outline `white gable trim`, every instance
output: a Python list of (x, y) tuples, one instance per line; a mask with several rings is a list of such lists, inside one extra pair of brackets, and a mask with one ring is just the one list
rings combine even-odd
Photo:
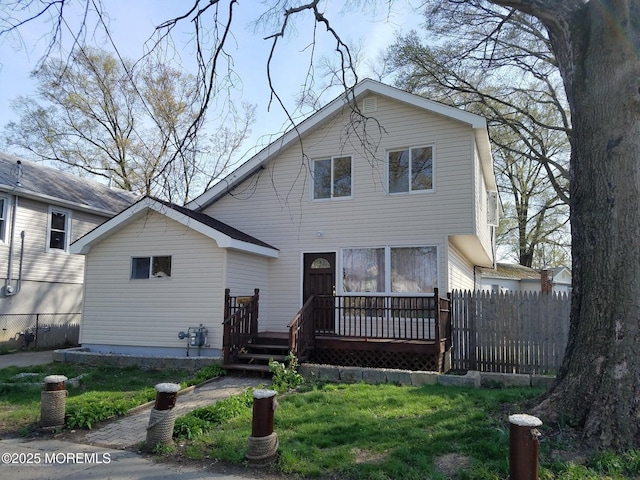
[[(370, 79), (365, 79), (354, 86), (352, 91), (341, 95), (266, 147), (257, 154), (201, 195), (187, 204), (186, 207), (194, 210), (204, 208), (218, 199), (261, 168), (271, 158), (313, 129), (327, 119), (347, 108), (350, 101), (361, 96), (366, 93), (385, 96), (470, 125), (474, 133), (483, 168), (488, 170), (490, 177), (493, 177), (492, 159), (486, 121), (483, 117), (415, 95)], [(490, 186), (495, 184), (495, 180), (487, 182)]]
[(235, 239), (178, 211), (171, 208), (151, 198), (147, 197), (122, 212), (99, 226), (73, 243), (69, 249), (71, 253), (85, 255), (90, 252), (92, 247), (144, 215), (149, 211), (154, 211), (210, 238), (221, 248), (228, 248), (271, 258), (277, 258), (279, 254), (278, 250)]

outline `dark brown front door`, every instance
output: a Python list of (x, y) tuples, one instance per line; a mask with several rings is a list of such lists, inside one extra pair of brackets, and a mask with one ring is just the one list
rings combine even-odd
[(336, 256), (334, 252), (327, 253), (306, 253), (304, 256), (303, 303), (312, 295), (328, 295), (332, 297), (320, 299), (316, 304), (315, 328), (317, 332), (335, 333), (335, 317), (333, 296), (335, 293), (335, 283), (336, 273), (335, 266)]

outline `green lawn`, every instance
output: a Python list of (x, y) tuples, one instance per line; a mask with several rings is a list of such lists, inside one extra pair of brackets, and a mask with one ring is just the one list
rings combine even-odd
[[(70, 379), (83, 375), (78, 388), (66, 384), (69, 395), (66, 404), (66, 417), (67, 425), (72, 428), (90, 428), (100, 421), (119, 415), (124, 415), (129, 409), (154, 399), (156, 394), (154, 387), (157, 383), (164, 382), (182, 383), (184, 387), (220, 375), (221, 369), (217, 366), (208, 367), (194, 374), (190, 374), (183, 371), (144, 371), (136, 368), (99, 367), (62, 363), (19, 368), (15, 367), (0, 369), (0, 434), (14, 433), (26, 433), (36, 428), (40, 413), (42, 381), (45, 376), (55, 374), (64, 375)], [(23, 373), (36, 374), (21, 377)]]
[[(508, 475), (509, 438), (508, 416), (513, 413), (525, 413), (521, 404), (543, 392), (536, 389), (469, 389), (435, 386), (418, 388), (389, 385), (322, 385), (278, 397), (279, 407), (275, 414), (275, 429), (280, 439), (279, 458), (275, 467), (279, 472), (296, 476), (365, 479), (505, 479)], [(637, 478), (640, 473), (640, 450), (622, 456), (612, 455), (591, 457), (583, 466), (578, 454), (582, 452), (574, 437), (558, 434), (558, 430), (544, 427), (541, 448), (541, 479), (618, 479)], [(190, 441), (181, 440), (183, 447), (175, 454), (198, 460), (206, 458), (243, 465), (251, 426), (251, 409), (247, 407), (244, 412), (216, 428)]]

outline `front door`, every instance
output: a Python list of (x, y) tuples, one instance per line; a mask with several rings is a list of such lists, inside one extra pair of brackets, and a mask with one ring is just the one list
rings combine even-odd
[(317, 332), (335, 333), (335, 317), (333, 295), (335, 295), (335, 271), (336, 255), (333, 251), (327, 253), (304, 253), (304, 262), (303, 297), (303, 304), (312, 295), (328, 295), (332, 297), (320, 299), (316, 304), (316, 309), (315, 328)]

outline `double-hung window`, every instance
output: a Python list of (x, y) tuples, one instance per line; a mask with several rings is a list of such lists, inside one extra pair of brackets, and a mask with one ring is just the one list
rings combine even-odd
[(432, 146), (423, 146), (404, 149), (394, 150), (388, 152), (388, 183), (389, 193), (400, 193), (433, 190), (433, 184), (434, 150)]
[(138, 279), (161, 278), (171, 277), (171, 256), (148, 256), (144, 257), (132, 257), (131, 262), (131, 279)]
[(313, 196), (313, 200), (349, 197), (352, 195), (352, 156), (340, 156), (323, 159), (314, 160), (312, 163), (312, 174)]
[(66, 251), (68, 250), (71, 221), (71, 213), (67, 211), (54, 208), (50, 208), (49, 211), (47, 246), (49, 250), (59, 250)]
[(8, 202), (6, 197), (0, 197), (0, 241), (6, 241), (6, 224), (7, 210)]

